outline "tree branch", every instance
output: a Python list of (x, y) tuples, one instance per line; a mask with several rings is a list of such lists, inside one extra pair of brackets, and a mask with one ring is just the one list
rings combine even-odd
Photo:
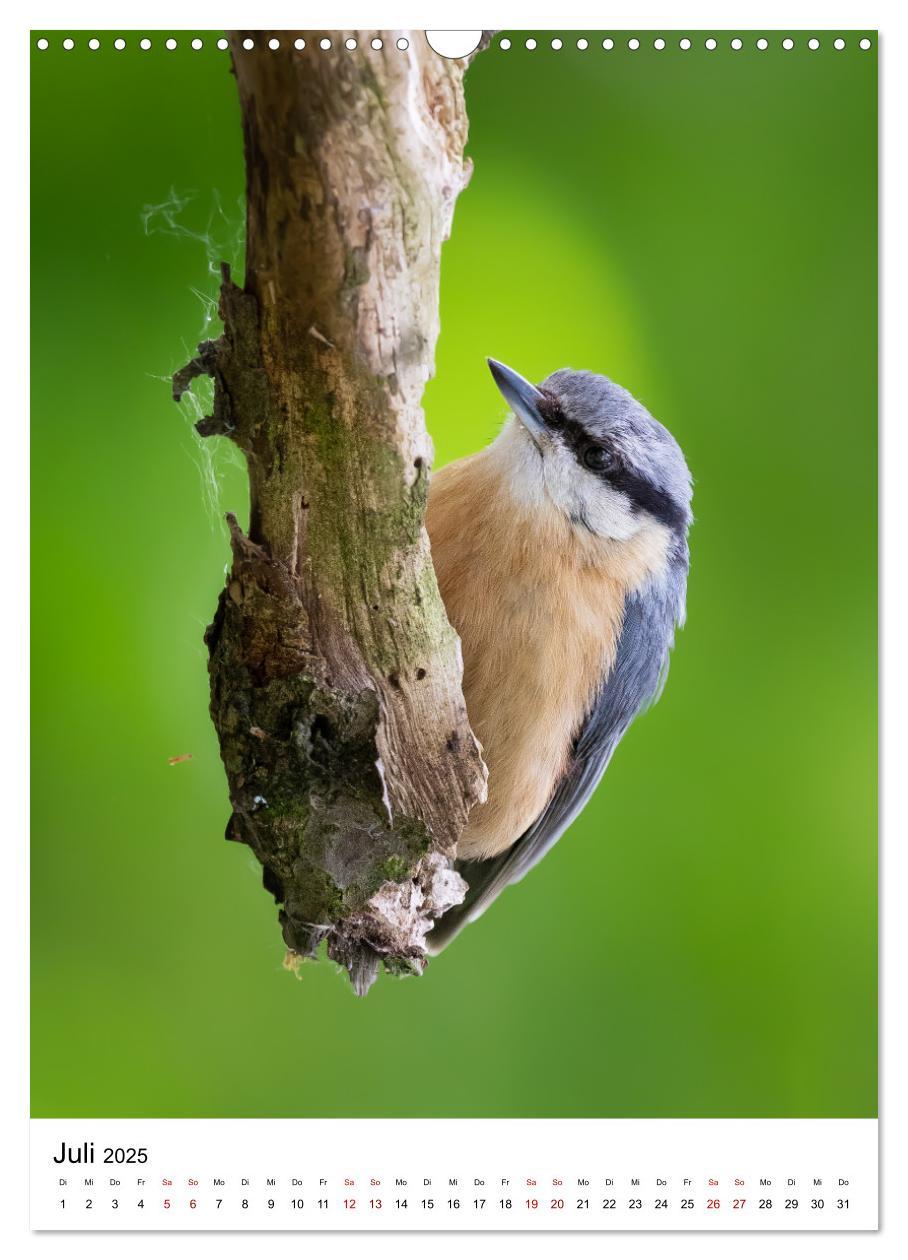
[(230, 517), (232, 569), (206, 638), (210, 654), (211, 706), (234, 807), (226, 836), (249, 844), (263, 865), (264, 884), (279, 903), (284, 940), (292, 953), (309, 957), (325, 938), (330, 956), (347, 966), (357, 992), (366, 992), (382, 963), (392, 972), (422, 972), (425, 935), (437, 915), (461, 900), (466, 887), (450, 863), (470, 806), (484, 798), (486, 772), (462, 702), (460, 643), (447, 621), (436, 583), (423, 522), (432, 452), (420, 404), (437, 340), (440, 249), (470, 168), (463, 156), (467, 127), (462, 85), (464, 63), (439, 58), (415, 32), (405, 53), (387, 36), (383, 50), (319, 51), (320, 32), (305, 32), (309, 49), (302, 55), (289, 47), (294, 32), (281, 32), (281, 51), (266, 50), (267, 33), (255, 32), (256, 49), (245, 51), (241, 31), (230, 37), (243, 117), (247, 174), (247, 264), (243, 290), (224, 271), (220, 307), (225, 332), (173, 378), (176, 399), (203, 373), (215, 379), (214, 413), (198, 424), (201, 434), (229, 434), (246, 456), (251, 487), (248, 534)]

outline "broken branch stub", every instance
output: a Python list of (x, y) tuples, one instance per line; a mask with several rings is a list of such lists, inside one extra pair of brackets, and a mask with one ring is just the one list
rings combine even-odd
[[(420, 404), (437, 340), (440, 250), (449, 231), (456, 197), (468, 179), (462, 62), (444, 60), (413, 34), (405, 53), (386, 37), (385, 48), (299, 55), (283, 31), (279, 53), (263, 50), (269, 33), (256, 32), (256, 50), (242, 49), (243, 31), (230, 38), (243, 118), (247, 176), (246, 276), (243, 290), (223, 270), (220, 309), (225, 331), (173, 379), (177, 399), (200, 373), (215, 379), (214, 412), (197, 426), (203, 435), (227, 434), (246, 455), (250, 486), (249, 531), (229, 517), (233, 566), (206, 638), (210, 654), (211, 708), (234, 807), (226, 835), (249, 845), (262, 863), (264, 884), (279, 903), (284, 940), (294, 955), (310, 956), (325, 938), (329, 955), (347, 967), (357, 992), (365, 993), (379, 969), (418, 973), (426, 966), (425, 936), (435, 918), (464, 897), (465, 885), (451, 867), (456, 843), (471, 806), (485, 797), (486, 771), (462, 701), (460, 647), (440, 600), (423, 522), (432, 450)], [(306, 32), (308, 46), (316, 50), (323, 32)]]

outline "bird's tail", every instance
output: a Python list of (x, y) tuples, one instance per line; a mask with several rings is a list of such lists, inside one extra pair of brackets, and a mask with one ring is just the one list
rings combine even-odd
[(498, 889), (490, 895), (490, 888), (496, 884), (496, 877), (502, 869), (509, 854), (509, 850), (497, 858), (478, 861), (455, 861), (455, 868), (469, 886), (464, 901), (448, 910), (436, 923), (434, 928), (427, 938), (428, 953), (435, 957), (458, 935), (461, 930), (480, 916), (497, 893)]

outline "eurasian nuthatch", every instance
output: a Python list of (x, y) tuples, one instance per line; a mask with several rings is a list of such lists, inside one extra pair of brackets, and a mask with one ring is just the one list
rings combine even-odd
[(442, 468), (431, 480), (427, 519), (435, 570), (449, 619), (461, 637), (464, 663), (463, 689), (469, 716), (489, 770), (488, 799), (472, 811), (458, 845), (457, 864), (470, 887), (465, 901), (442, 918), (429, 940), (435, 952), (542, 859), (586, 804), (630, 723), (661, 691), (676, 626), (683, 624), (689, 556), (687, 534), (691, 519), (691, 477), (678, 442), (626, 390), (605, 377), (586, 371), (558, 370), (536, 387), (505, 365), (489, 359), (492, 375), (513, 412), (497, 439), (483, 451)]

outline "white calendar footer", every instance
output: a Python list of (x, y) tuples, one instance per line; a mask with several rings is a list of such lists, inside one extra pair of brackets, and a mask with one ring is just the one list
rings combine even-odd
[(405, 1120), (249, 1119), (57, 1120), (31, 1120), (31, 1227), (36, 1230), (635, 1230), (872, 1230), (877, 1228), (877, 1120), (865, 1119), (537, 1119)]

